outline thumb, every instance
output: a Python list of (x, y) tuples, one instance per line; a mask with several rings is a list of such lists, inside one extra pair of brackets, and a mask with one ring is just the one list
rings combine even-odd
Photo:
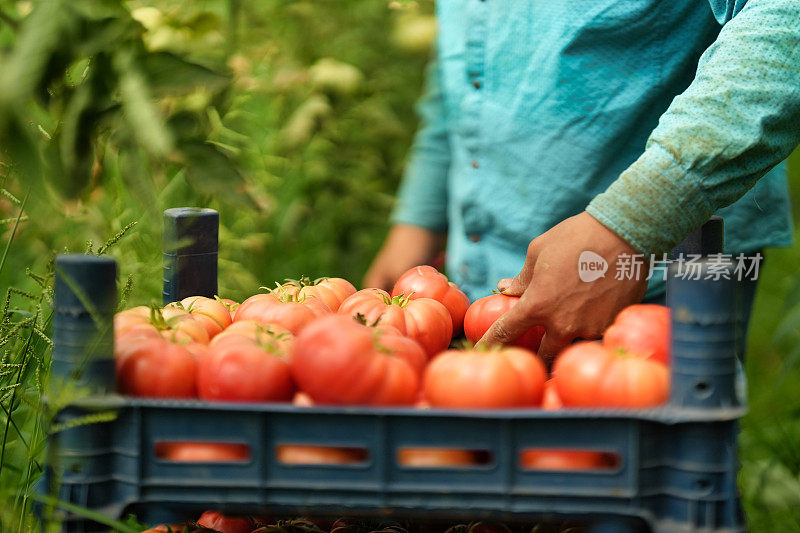
[(497, 285), (497, 290), (503, 294), (511, 296), (520, 296), (525, 292), (533, 277), (534, 268), (538, 257), (539, 247), (535, 239), (529, 244), (525, 262), (520, 272), (516, 277), (512, 278), (501, 279)]

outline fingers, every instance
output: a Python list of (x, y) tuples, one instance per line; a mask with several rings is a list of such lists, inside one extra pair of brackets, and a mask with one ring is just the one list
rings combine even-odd
[(477, 345), (481, 346), (492, 346), (502, 344), (511, 344), (539, 322), (540, 318), (533, 310), (536, 307), (531, 307), (521, 299), (520, 302), (495, 321), (494, 323), (478, 342)]
[(393, 288), (393, 282), (388, 274), (380, 268), (374, 268), (369, 270), (363, 279), (363, 287), (368, 288), (378, 288), (390, 292)]
[(558, 354), (565, 348), (570, 345), (573, 339), (568, 336), (562, 336), (557, 334), (546, 332), (542, 339), (538, 352), (538, 354), (544, 361), (549, 368), (552, 364)]
[(502, 293), (511, 296), (521, 296), (525, 291), (532, 279), (539, 249), (536, 238), (529, 244), (525, 262), (519, 274), (515, 277), (500, 280), (497, 285), (497, 290)]

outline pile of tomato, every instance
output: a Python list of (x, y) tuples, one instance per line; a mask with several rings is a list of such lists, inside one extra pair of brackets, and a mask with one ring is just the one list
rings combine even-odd
[(185, 524), (159, 525), (142, 533), (584, 533), (586, 524), (582, 522), (541, 522), (533, 524), (516, 524), (511, 526), (495, 522), (479, 522), (451, 525), (441, 524), (431, 525), (419, 523), (407, 523), (361, 520), (345, 518), (334, 520), (324, 520), (304, 518), (297, 518), (285, 520), (269, 517), (225, 515), (216, 511), (206, 511), (196, 521)]
[[(306, 407), (317, 405), (412, 406), (419, 408), (479, 409), (650, 408), (665, 403), (669, 393), (669, 309), (655, 305), (633, 305), (620, 312), (601, 340), (574, 343), (557, 356), (550, 372), (536, 353), (545, 328), (533, 327), (512, 346), (481, 349), (473, 346), (497, 319), (517, 303), (518, 298), (496, 293), (471, 303), (462, 291), (441, 273), (426, 265), (410, 269), (399, 279), (391, 294), (374, 287), (358, 291), (349, 281), (339, 278), (289, 281), (241, 302), (195, 296), (158, 308), (139, 307), (120, 312), (115, 318), (117, 384), (121, 394), (159, 398), (198, 398), (209, 401), (242, 402), (289, 402)], [(563, 469), (601, 467), (608, 461), (600, 452), (528, 451), (521, 456), (522, 467)], [(404, 452), (401, 464), (468, 465), (477, 461), (472, 451), (421, 449)], [(294, 446), (284, 449), (284, 462), (301, 462), (311, 456), (312, 462), (337, 463), (358, 462), (353, 453), (331, 448)], [(183, 447), (169, 450), (166, 458), (217, 452)], [(466, 341), (452, 341), (464, 333)]]

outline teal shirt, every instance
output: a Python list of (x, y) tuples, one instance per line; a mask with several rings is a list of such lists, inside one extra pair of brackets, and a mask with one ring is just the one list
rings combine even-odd
[[(735, 253), (790, 244), (792, 231), (784, 160), (800, 141), (800, 2), (796, 0), (668, 0), (437, 0), (437, 53), (429, 68), (427, 90), (418, 107), (422, 121), (400, 190), (392, 221), (448, 232), (447, 272), (473, 299), (488, 294), (500, 279), (516, 275), (524, 262), (528, 242), (564, 219), (586, 210), (644, 254), (666, 252), (716, 212), (726, 219), (726, 250)], [(652, 282), (648, 294), (657, 294), (664, 286)]]

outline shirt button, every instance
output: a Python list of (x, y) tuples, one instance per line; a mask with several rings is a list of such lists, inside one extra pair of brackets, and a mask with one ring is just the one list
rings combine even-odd
[(473, 82), (474, 89), (481, 89), (482, 85), (481, 82), (477, 81)]
[(476, 234), (473, 234), (469, 235), (469, 240), (475, 243), (479, 242), (481, 240), (480, 235)]
[(476, 169), (479, 168), (479, 164), (477, 160), (473, 160), (471, 163), (472, 168)]

